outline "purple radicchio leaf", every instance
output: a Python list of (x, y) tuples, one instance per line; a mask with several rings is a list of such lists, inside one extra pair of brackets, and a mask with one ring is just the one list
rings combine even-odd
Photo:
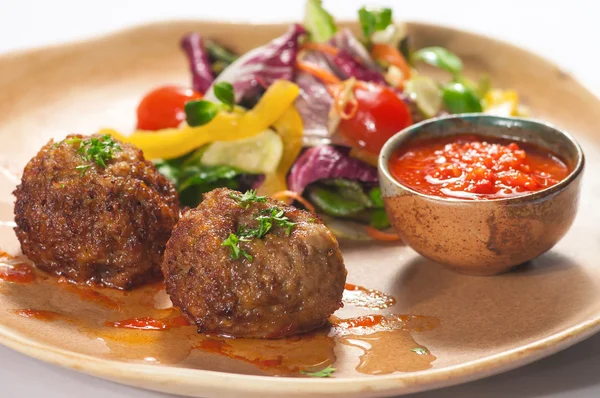
[(214, 78), (213, 74), (211, 70), (211, 66), (203, 37), (196, 33), (190, 33), (183, 37), (180, 44), (185, 53), (189, 61), (192, 78), (192, 85), (194, 90), (201, 93), (205, 93), (209, 88), (213, 82)]
[[(293, 80), (295, 72), (295, 67), (299, 38), (307, 32), (301, 25), (295, 24), (284, 34), (264, 46), (255, 49), (242, 56), (223, 71), (214, 82), (225, 81), (231, 83), (234, 87), (236, 102), (240, 102), (243, 98), (256, 98), (265, 89), (278, 79)], [(207, 100), (215, 100), (212, 90), (208, 94)]]
[[(303, 119), (304, 125), (304, 144), (310, 146), (330, 144), (341, 145), (348, 145), (341, 135), (335, 133), (335, 128), (331, 123), (330, 113), (333, 103), (333, 99), (326, 87), (321, 80), (308, 73), (298, 71), (295, 81), (300, 88), (300, 94), (295, 105)], [(333, 57), (318, 51), (307, 51), (300, 55), (303, 61), (313, 64), (336, 75), (342, 79), (346, 79), (353, 76), (360, 80), (378, 83), (386, 84), (385, 80), (378, 67), (371, 59), (366, 49), (352, 34), (348, 29), (336, 34), (331, 40), (331, 44), (341, 46), (339, 54)], [(360, 63), (357, 58), (363, 60), (365, 64)]]
[(336, 33), (329, 41), (330, 44), (348, 53), (352, 57), (358, 60), (366, 67), (375, 71), (382, 71), (371, 57), (369, 53), (362, 43), (358, 40), (350, 30), (347, 28)]
[[(305, 146), (310, 146), (330, 143), (332, 132), (329, 131), (329, 116), (331, 108), (333, 104), (333, 99), (326, 86), (323, 82), (311, 74), (306, 72), (298, 71), (296, 75), (295, 82), (300, 88), (300, 93), (295, 102), (295, 106), (302, 118), (304, 126), (304, 131), (303, 138)], [(306, 51), (301, 56), (303, 61), (308, 62), (333, 73), (325, 57), (322, 53), (314, 51)]]
[(337, 67), (338, 71), (342, 74), (344, 79), (354, 77), (359, 80), (386, 85), (387, 84), (383, 75), (379, 71), (365, 67), (365, 66), (357, 61), (350, 53), (345, 50), (340, 50), (338, 54), (332, 58), (333, 64)]
[(314, 147), (308, 149), (301, 154), (292, 167), (288, 179), (288, 183), (289, 189), (301, 194), (308, 185), (319, 180), (334, 178), (343, 178), (368, 183), (378, 183), (377, 168), (349, 156), (349, 148), (344, 148), (327, 145), (322, 146)]

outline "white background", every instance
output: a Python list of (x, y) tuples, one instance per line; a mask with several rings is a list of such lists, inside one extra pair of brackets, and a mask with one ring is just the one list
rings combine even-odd
[[(396, 20), (424, 21), (459, 27), (505, 40), (535, 52), (557, 63), (564, 70), (574, 75), (600, 97), (599, 53), (600, 49), (600, 3), (592, 0), (549, 1), (505, 0), (491, 2), (470, 0), (324, 0), (326, 7), (339, 19), (354, 18), (359, 7), (365, 3), (392, 6)], [(302, 17), (304, 0), (228, 0), (150, 1), (106, 0), (102, 1), (58, 0), (0, 0), (0, 53), (83, 39), (140, 23), (168, 19), (204, 19), (261, 22), (276, 22), (296, 20)], [(414, 395), (410, 398), (443, 398), (558, 397), (581, 398), (600, 397), (600, 334), (568, 350), (529, 366), (499, 376), (452, 388)], [(73, 397), (110, 398), (166, 397), (166, 395), (125, 387), (39, 362), (0, 346), (0, 396), (9, 398), (41, 396), (45, 398)]]

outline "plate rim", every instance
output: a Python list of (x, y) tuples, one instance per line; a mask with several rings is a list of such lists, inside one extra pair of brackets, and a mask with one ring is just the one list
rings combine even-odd
[[(206, 387), (229, 393), (285, 392), (294, 396), (298, 394), (317, 393), (323, 396), (332, 396), (347, 393), (366, 393), (370, 396), (381, 396), (388, 393), (404, 394), (441, 388), (476, 380), (523, 366), (572, 346), (600, 331), (600, 312), (585, 321), (527, 344), (486, 357), (438, 369), (434, 368), (416, 372), (364, 377), (330, 378), (326, 379), (260, 376), (167, 366), (158, 367), (154, 365), (124, 362), (87, 355), (41, 343), (0, 323), (0, 344), (33, 358), (90, 375), (133, 386), (157, 391), (170, 392), (168, 388), (156, 388), (158, 384), (165, 386), (173, 382), (190, 387)], [(224, 20), (211, 20), (190, 18), (147, 22), (130, 26), (77, 40), (8, 51), (0, 54), (0, 63), (17, 58), (80, 47), (126, 35), (139, 30), (158, 28), (184, 23), (208, 24), (225, 26), (284, 27), (296, 21), (287, 21), (276, 23), (237, 22)], [(562, 67), (533, 51), (495, 37), (465, 29), (439, 24), (416, 21), (402, 21), (403, 24), (463, 34), (504, 45), (531, 55), (564, 73), (582, 90), (600, 104), (600, 98), (584, 84), (578, 76), (565, 71)], [(149, 386), (140, 385), (149, 377), (153, 377), (153, 384)], [(347, 26), (356, 22), (344, 20), (339, 25)], [(244, 383), (227, 383), (233, 380), (238, 380)], [(266, 381), (270, 382), (268, 388), (264, 387)]]
[[(243, 25), (257, 27), (285, 27), (298, 22), (297, 20), (284, 20), (280, 22), (256, 22), (248, 20), (244, 21), (238, 21), (223, 19), (214, 20), (197, 18), (170, 18), (172, 19), (149, 21), (130, 25), (98, 34), (93, 34), (83, 38), (34, 46), (22, 49), (12, 49), (5, 52), (0, 52), (0, 63), (10, 58), (24, 57), (44, 51), (60, 50), (106, 40), (138, 30), (187, 23), (208, 24), (224, 26), (238, 26)], [(600, 95), (589, 89), (587, 84), (576, 74), (572, 73), (555, 62), (548, 59), (536, 51), (528, 49), (503, 39), (484, 33), (477, 32), (467, 28), (461, 28), (443, 23), (433, 23), (417, 20), (405, 20), (397, 22), (397, 24), (419, 26), (429, 29), (442, 29), (452, 32), (474, 36), (513, 48), (534, 56), (555, 68), (563, 74), (572, 79), (584, 90), (600, 102)], [(356, 25), (356, 20), (341, 19), (337, 22), (338, 26), (346, 27)]]
[[(342, 393), (374, 392), (379, 396), (384, 393), (405, 394), (451, 386), (487, 377), (526, 365), (567, 348), (587, 338), (600, 331), (600, 315), (586, 321), (531, 343), (487, 357), (438, 369), (433, 368), (416, 372), (364, 377), (330, 378), (325, 379), (313, 378), (278, 377), (251, 375), (169, 366), (159, 367), (147, 364), (122, 362), (73, 352), (68, 350), (40, 343), (0, 324), (0, 344), (33, 358), (93, 376), (141, 388), (166, 392), (171, 391), (137, 384), (133, 381), (144, 381), (143, 376), (154, 378), (154, 385), (158, 383), (165, 384), (173, 382), (191, 387), (207, 386), (231, 393), (264, 392), (264, 384), (267, 380), (271, 386), (283, 386), (283, 388), (269, 388), (270, 392), (283, 392), (297, 394), (317, 393), (324, 396), (336, 396)], [(239, 380), (244, 383), (226, 383), (233, 379)]]

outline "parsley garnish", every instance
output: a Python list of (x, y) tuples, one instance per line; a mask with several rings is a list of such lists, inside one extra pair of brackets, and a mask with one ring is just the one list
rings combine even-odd
[[(285, 210), (275, 206), (269, 208), (258, 211), (253, 217), (259, 225), (255, 228), (250, 228), (246, 226), (239, 226), (235, 234), (231, 232), (227, 239), (223, 241), (222, 246), (226, 246), (230, 248), (231, 252), (230, 257), (233, 259), (238, 259), (243, 256), (250, 261), (254, 258), (238, 246), (240, 241), (249, 241), (254, 238), (260, 239), (265, 237), (271, 230), (274, 225), (284, 229), (289, 237), (293, 228), (297, 223), (291, 221), (285, 214)], [(241, 195), (230, 192), (230, 197), (237, 201), (241, 207), (247, 209), (251, 203), (256, 202), (263, 203), (267, 200), (265, 196), (257, 196), (256, 191), (250, 190)]]
[(231, 251), (230, 257), (233, 259), (239, 259), (242, 254), (248, 261), (252, 261), (252, 256), (247, 252), (239, 247), (239, 241), (248, 241), (249, 239), (245, 237), (238, 237), (236, 234), (232, 233), (229, 236), (221, 245), (224, 246), (230, 247)]
[(82, 176), (84, 175), (87, 170), (92, 166), (90, 165), (78, 165), (80, 166), (76, 166), (75, 169), (80, 171)]
[(298, 223), (291, 222), (288, 217), (283, 214), (285, 214), (284, 210), (275, 206), (270, 208), (261, 210), (253, 218), (258, 222), (258, 227), (253, 229), (247, 228), (240, 228), (237, 235), (241, 238), (249, 239), (254, 238), (263, 238), (272, 228), (274, 224), (285, 229), (288, 236), (290, 235), (292, 228)]
[(412, 348), (410, 351), (417, 353), (419, 355), (427, 355), (429, 353), (427, 349), (420, 347), (414, 347), (416, 348)]
[(299, 372), (302, 374), (311, 377), (317, 377), (324, 378), (329, 377), (337, 370), (330, 365), (328, 367), (320, 371), (314, 372), (310, 372), (305, 371), (303, 370)]
[[(120, 145), (114, 141), (110, 135), (107, 134), (100, 137), (94, 137), (86, 138), (74, 137), (63, 141), (70, 145), (77, 145), (77, 152), (85, 162), (86, 161), (95, 163), (103, 168), (107, 168), (107, 161), (108, 161), (114, 158), (114, 153), (121, 151)], [(87, 165), (80, 165), (75, 168), (80, 171), (82, 175), (93, 165), (89, 164)]]
[(240, 195), (233, 193), (228, 194), (232, 199), (236, 200), (241, 207), (247, 209), (251, 203), (262, 203), (266, 202), (266, 196), (257, 196), (257, 190), (247, 190), (244, 194)]
[[(291, 222), (289, 218), (285, 215), (285, 211), (275, 206), (264, 210), (260, 211), (258, 217), (255, 217), (259, 223), (259, 228), (263, 223), (269, 225), (268, 229), (265, 233), (270, 229), (273, 223), (274, 223), (278, 226), (286, 229), (286, 233), (289, 237), (292, 229), (297, 223)], [(265, 236), (263, 235), (258, 237)]]

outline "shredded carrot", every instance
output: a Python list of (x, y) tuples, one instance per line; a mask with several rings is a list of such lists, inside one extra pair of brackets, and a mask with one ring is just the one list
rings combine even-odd
[(334, 99), (340, 87), (340, 84), (328, 84), (327, 83), (326, 88), (331, 96), (332, 96)]
[(377, 88), (378, 84), (371, 82), (367, 82), (359, 80), (356, 80), (355, 85), (354, 83), (355, 88), (359, 88), (364, 90), (371, 91)]
[[(359, 106), (357, 101), (354, 97), (350, 99), (346, 102), (341, 97), (340, 99), (342, 89), (338, 93), (338, 97), (335, 98), (335, 106), (337, 111), (341, 118), (347, 120), (352, 118), (356, 115)], [(350, 110), (347, 110), (348, 105), (350, 105)]]
[(365, 226), (365, 230), (369, 236), (377, 240), (384, 241), (396, 241), (400, 240), (399, 236), (397, 234), (384, 232), (370, 226)]
[(295, 200), (299, 202), (310, 212), (315, 213), (315, 209), (314, 206), (299, 194), (296, 192), (288, 190), (283, 190), (285, 191), (280, 191), (275, 193), (270, 196), (277, 200), (281, 200), (289, 204), (291, 203), (291, 199)]
[[(378, 84), (371, 82), (367, 82), (359, 80), (355, 80), (353, 84), (355, 88), (359, 88), (363, 90), (368, 91), (373, 90), (373, 89), (378, 87)], [(339, 85), (335, 84), (329, 84), (326, 86), (329, 93), (333, 96), (335, 96), (336, 90), (338, 89)]]
[(411, 74), (410, 68), (407, 62), (399, 50), (392, 46), (384, 44), (374, 44), (371, 50), (371, 56), (376, 60), (381, 60), (386, 62), (399, 68), (402, 72), (404, 81), (409, 79)]
[[(327, 88), (334, 100), (335, 109), (341, 119), (348, 120), (355, 116), (358, 110), (359, 105), (354, 94), (354, 87), (360, 82), (353, 78), (348, 79), (348, 80), (336, 85), (328, 85)], [(350, 109), (348, 111), (348, 105), (350, 105)]]
[[(345, 101), (342, 97), (344, 91), (342, 86), (344, 82), (337, 84), (331, 84), (327, 85), (328, 91), (334, 99), (335, 108), (341, 119), (350, 119), (355, 116), (356, 112), (358, 111), (359, 105), (354, 94), (349, 100)], [(358, 88), (367, 91), (372, 90), (372, 88), (377, 86), (373, 83), (370, 83), (358, 80), (352, 81), (353, 87), (353, 91)], [(349, 104), (353, 107), (348, 111), (344, 105)]]
[(318, 51), (334, 56), (338, 54), (340, 50), (337, 48), (329, 44), (321, 43), (310, 42), (305, 44), (301, 47), (301, 50), (314, 50)]
[(326, 83), (337, 84), (341, 83), (341, 80), (336, 76), (330, 72), (312, 63), (298, 60), (297, 63), (297, 68), (302, 71), (310, 74), (316, 77)]

